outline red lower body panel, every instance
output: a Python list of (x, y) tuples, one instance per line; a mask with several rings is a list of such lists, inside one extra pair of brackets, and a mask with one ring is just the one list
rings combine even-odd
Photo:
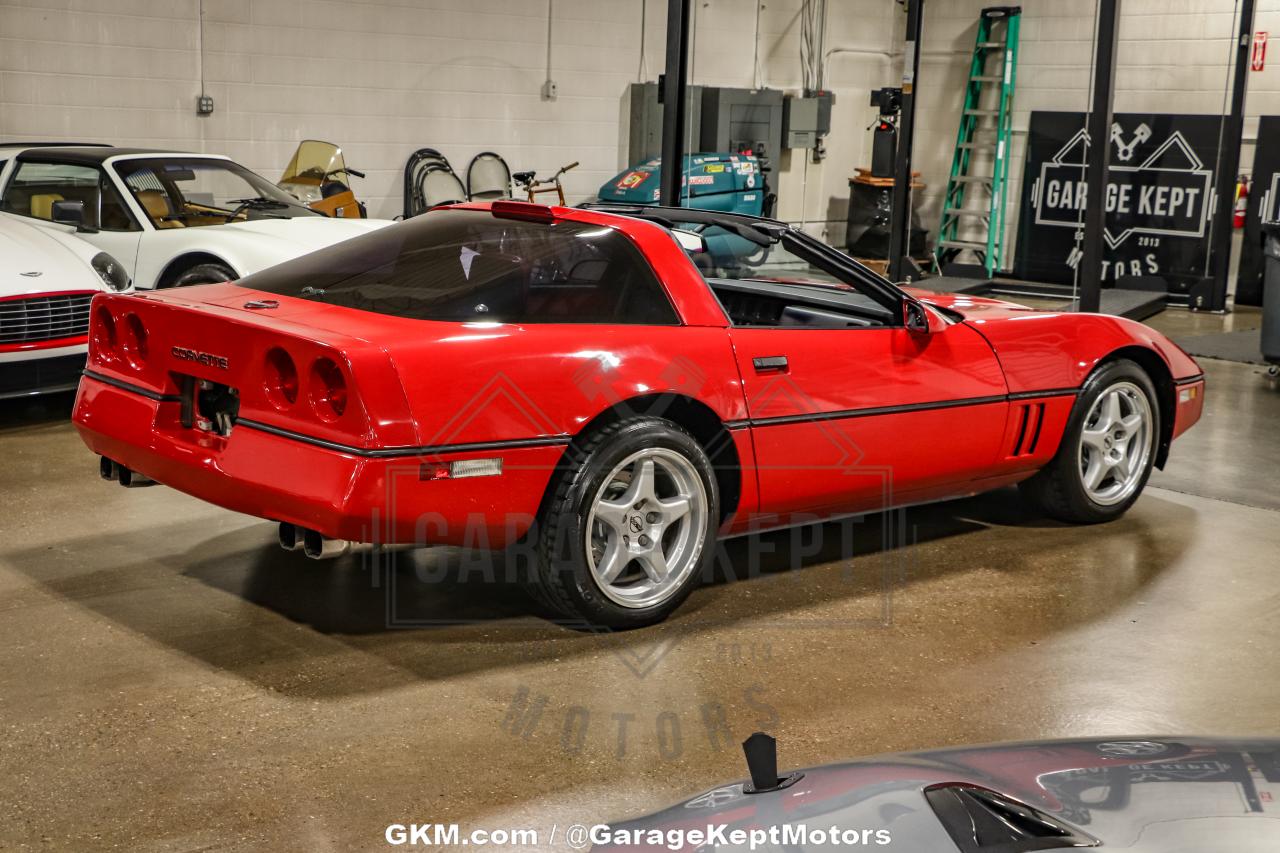
[[(179, 402), (156, 400), (85, 377), (81, 382), (72, 419), (90, 450), (173, 488), (234, 511), (309, 528), (333, 538), (387, 543), (447, 544), (483, 548), (502, 548), (527, 532), (564, 447), (548, 446), (385, 458), (358, 456), (239, 425), (226, 437), (178, 425)], [(422, 479), (422, 464), (501, 456), (504, 465), (501, 475), (452, 479)]]
[(1175, 386), (1175, 408), (1172, 438), (1176, 439), (1185, 432), (1199, 420), (1203, 412), (1205, 385), (1203, 378), (1194, 382)]

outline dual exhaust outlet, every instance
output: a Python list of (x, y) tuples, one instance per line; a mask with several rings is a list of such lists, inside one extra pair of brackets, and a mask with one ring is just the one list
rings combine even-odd
[(353, 542), (349, 540), (328, 538), (316, 531), (286, 522), (280, 522), (278, 530), (279, 545), (285, 550), (290, 551), (302, 550), (307, 557), (316, 560), (333, 559), (344, 555), (374, 549), (373, 543)]
[(131, 469), (104, 456), (100, 460), (99, 472), (102, 479), (109, 481), (115, 481), (126, 488), (152, 485), (155, 481), (145, 475)]

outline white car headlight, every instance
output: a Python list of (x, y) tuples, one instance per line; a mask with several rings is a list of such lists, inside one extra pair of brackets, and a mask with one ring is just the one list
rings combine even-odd
[(116, 292), (126, 290), (130, 285), (130, 279), (122, 264), (108, 253), (100, 252), (92, 258), (91, 265), (110, 289)]

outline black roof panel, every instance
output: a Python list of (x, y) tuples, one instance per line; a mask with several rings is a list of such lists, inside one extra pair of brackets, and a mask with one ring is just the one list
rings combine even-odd
[(36, 159), (87, 165), (99, 165), (109, 158), (125, 155), (155, 155), (178, 154), (182, 156), (205, 156), (161, 149), (122, 148), (111, 146), (68, 146), (66, 147), (39, 147), (38, 150), (25, 151), (19, 154), (17, 159), (21, 160)]

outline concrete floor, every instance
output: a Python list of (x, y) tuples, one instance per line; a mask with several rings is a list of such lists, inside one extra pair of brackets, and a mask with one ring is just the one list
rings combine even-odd
[[(271, 525), (216, 509), (162, 487), (128, 490), (98, 480), (95, 463), (66, 422), (68, 399), (0, 408), (0, 446), (5, 453), (0, 549), (0, 849), (257, 850), (374, 850), (389, 823), (456, 821), (473, 828), (564, 826), (638, 815), (744, 772), (736, 742), (758, 727), (777, 734), (785, 767), (872, 753), (952, 744), (1063, 736), (1178, 733), (1279, 734), (1280, 550), (1280, 394), (1257, 367), (1208, 360), (1207, 413), (1125, 519), (1106, 527), (1072, 528), (1027, 516), (1011, 491), (910, 511), (889, 532), (906, 543), (884, 551), (884, 519), (810, 529), (794, 549), (788, 534), (728, 545), (729, 564), (740, 573), (768, 548), (758, 576), (704, 587), (664, 626), (615, 636), (574, 633), (537, 616), (519, 591), (457, 564), (436, 580), (437, 558), (418, 555), (379, 579), (358, 560), (319, 565), (279, 551)], [(1219, 331), (1222, 319), (1167, 312), (1152, 324), (1184, 333), (1188, 323)], [(827, 546), (786, 572), (787, 554), (807, 551), (820, 533)]]

